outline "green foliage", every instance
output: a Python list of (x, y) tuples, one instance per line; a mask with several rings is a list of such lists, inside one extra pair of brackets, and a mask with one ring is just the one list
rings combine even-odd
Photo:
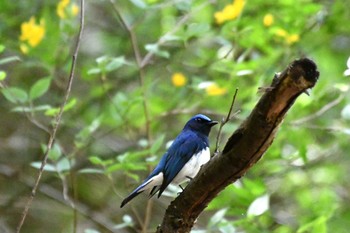
[(2, 90), (2, 93), (7, 100), (13, 103), (17, 103), (18, 102), (23, 103), (27, 101), (28, 100), (28, 96), (27, 92), (20, 88), (16, 87), (11, 87)]
[(6, 77), (6, 73), (4, 71), (0, 71), (0, 81), (3, 81)]
[(39, 80), (35, 83), (34, 83), (29, 92), (29, 98), (32, 100), (36, 99), (40, 97), (45, 94), (48, 90), (51, 82), (51, 79), (49, 78), (44, 78)]
[[(257, 88), (269, 86), (275, 73), (280, 71), (295, 58), (306, 56), (315, 60), (321, 73), (319, 81), (309, 96), (301, 95), (288, 113), (272, 145), (261, 160), (239, 181), (229, 186), (214, 199), (198, 220), (193, 232), (271, 232), (275, 233), (310, 232), (347, 232), (346, 226), (350, 217), (350, 207), (347, 197), (350, 187), (347, 177), (350, 160), (348, 155), (350, 130), (349, 79), (350, 59), (349, 34), (349, 1), (299, 1), (283, 0), (272, 2), (257, 0), (246, 1), (241, 13), (219, 24), (215, 15), (234, 1), (209, 2), (204, 0), (186, 1), (133, 0), (129, 1), (87, 1), (85, 27), (71, 94), (63, 113), (63, 118), (44, 170), (43, 188), (35, 198), (35, 207), (30, 210), (32, 224), (25, 225), (27, 232), (42, 232), (50, 228), (55, 232), (71, 232), (77, 219), (77, 231), (89, 233), (98, 232), (154, 230), (161, 220), (171, 195), (155, 199), (153, 205), (146, 205), (147, 195), (142, 194), (120, 211), (120, 201), (147, 176), (165, 151), (168, 143), (178, 134), (189, 117), (202, 111), (217, 120), (226, 115), (235, 89), (240, 88), (233, 111), (241, 110), (223, 129), (221, 148), (238, 125), (247, 117), (259, 98)], [(72, 0), (64, 8), (65, 17), (57, 14), (59, 1), (23, 1), (17, 4), (5, 1), (2, 5), (0, 55), (0, 80), (2, 115), (0, 170), (0, 200), (0, 216), (7, 228), (16, 229), (16, 224), (10, 219), (19, 219), (20, 213), (17, 201), (28, 197), (23, 191), (31, 188), (30, 180), (41, 166), (42, 155), (46, 152), (47, 136), (63, 102), (70, 73), (72, 52), (79, 26), (79, 17), (73, 11), (80, 7)], [(36, 30), (26, 30), (27, 40), (21, 31), (25, 24)], [(213, 148), (217, 131), (214, 127), (210, 140)], [(38, 44), (31, 46), (30, 38), (38, 40)], [(142, 217), (149, 213), (149, 223)], [(38, 32), (44, 31), (42, 39)]]

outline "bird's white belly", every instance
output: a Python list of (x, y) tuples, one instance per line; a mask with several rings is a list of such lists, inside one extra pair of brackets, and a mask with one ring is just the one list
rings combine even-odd
[(179, 184), (183, 183), (184, 181), (188, 180), (188, 177), (193, 178), (196, 176), (202, 166), (210, 160), (210, 151), (209, 146), (201, 151), (191, 157), (191, 158), (184, 166), (176, 176), (173, 180), (172, 183)]

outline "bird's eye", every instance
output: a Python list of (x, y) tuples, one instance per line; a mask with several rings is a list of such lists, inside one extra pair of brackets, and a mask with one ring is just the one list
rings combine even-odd
[(199, 122), (203, 121), (202, 120), (201, 118), (196, 118), (195, 120)]

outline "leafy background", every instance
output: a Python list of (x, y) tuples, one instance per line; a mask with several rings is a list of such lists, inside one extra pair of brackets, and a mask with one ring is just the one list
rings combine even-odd
[[(147, 195), (140, 195), (123, 209), (119, 208), (121, 200), (144, 179), (157, 162), (171, 140), (177, 135), (188, 118), (197, 113), (204, 113), (219, 121), (227, 113), (234, 90), (239, 87), (238, 96), (234, 106), (235, 118), (225, 126), (220, 143), (222, 147), (227, 138), (249, 113), (259, 98), (258, 87), (268, 86), (273, 76), (293, 60), (305, 56), (313, 59), (319, 66), (320, 80), (309, 96), (302, 95), (289, 112), (274, 142), (261, 161), (238, 182), (227, 187), (209, 206), (198, 220), (192, 232), (347, 232), (350, 217), (349, 148), (350, 123), (349, 86), (350, 52), (349, 1), (332, 1), (290, 0), (268, 1), (255, 0), (239, 1), (172, 0), (168, 1), (152, 0), (102, 1), (86, 1), (85, 27), (71, 96), (63, 114), (63, 118), (38, 191), (21, 232), (94, 232), (152, 232), (160, 222), (167, 206), (180, 189), (171, 186), (162, 198), (148, 200)], [(67, 1), (38, 1), (1, 2), (0, 25), (0, 82), (1, 86), (0, 175), (0, 232), (14, 232), (38, 172), (52, 126), (65, 93), (71, 64), (71, 56), (79, 26), (79, 2)], [(210, 138), (213, 148), (218, 128), (212, 131)]]

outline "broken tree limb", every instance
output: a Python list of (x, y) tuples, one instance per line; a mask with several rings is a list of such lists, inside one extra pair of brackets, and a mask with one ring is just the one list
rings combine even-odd
[(232, 135), (228, 140), (221, 154), (214, 157), (207, 164), (203, 166), (200, 172), (189, 184), (186, 188), (168, 207), (164, 216), (162, 224), (157, 229), (157, 233), (185, 233), (190, 231), (199, 215), (207, 206), (212, 199), (227, 186), (231, 184), (244, 175), (263, 155), (272, 143), (276, 133), (286, 114), (295, 101), (298, 96), (314, 86), (318, 79), (319, 75), (316, 64), (311, 59), (303, 58), (292, 62), (284, 71), (275, 76), (270, 87), (266, 88), (261, 98), (249, 116)]

